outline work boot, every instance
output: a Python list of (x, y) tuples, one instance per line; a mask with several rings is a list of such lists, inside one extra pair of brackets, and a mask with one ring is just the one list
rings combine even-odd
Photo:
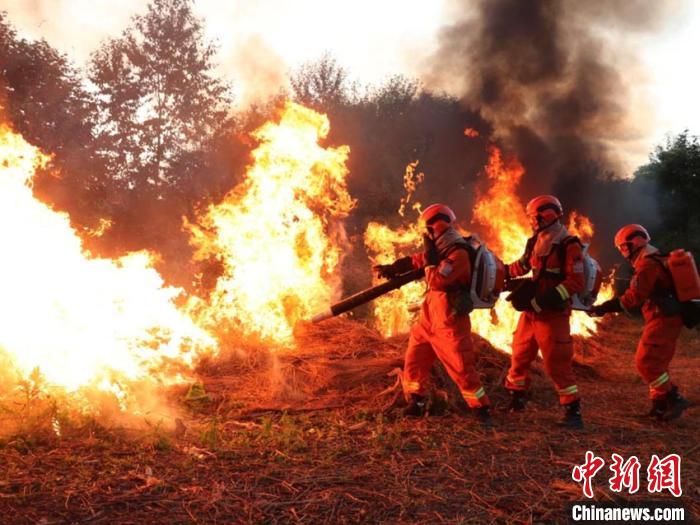
[(484, 429), (491, 429), (494, 425), (492, 420), (489, 406), (481, 406), (481, 407), (472, 408), (472, 412), (479, 422)]
[(583, 429), (583, 422), (580, 409), (580, 400), (577, 400), (562, 406), (565, 408), (564, 416), (557, 425), (561, 427), (572, 429)]
[(426, 399), (424, 396), (417, 394), (411, 394), (408, 406), (403, 410), (404, 416), (409, 417), (414, 417), (418, 418), (423, 416), (425, 413), (427, 402), (426, 404)]
[(525, 409), (526, 405), (526, 397), (527, 393), (523, 390), (510, 390), (511, 401), (507, 410), (512, 413), (517, 412), (521, 412)]
[(652, 399), (652, 403), (651, 408), (647, 415), (652, 418), (658, 421), (664, 421), (664, 416), (668, 408), (668, 398), (665, 396)]
[(667, 402), (667, 412), (664, 417), (667, 421), (676, 419), (681, 416), (684, 410), (690, 406), (690, 402), (684, 397), (680, 393), (677, 386), (673, 386), (670, 391), (668, 391), (665, 398)]

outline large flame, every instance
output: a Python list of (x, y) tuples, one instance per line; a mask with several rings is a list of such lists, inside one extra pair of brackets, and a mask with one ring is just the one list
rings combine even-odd
[[(504, 159), (499, 148), (491, 144), (489, 148), (489, 161), (484, 170), (489, 182), (488, 189), (477, 201), (474, 207), (473, 221), (484, 228), (480, 233), (487, 242), (488, 247), (506, 263), (513, 262), (521, 256), (531, 232), (524, 212), (524, 208), (517, 194), (516, 190), (525, 171), (520, 162), (514, 158)], [(474, 331), (491, 342), (497, 348), (510, 352), (512, 337), (519, 315), (502, 297), (497, 301), (493, 310), (475, 310), (472, 315), (472, 325)]]
[(492, 144), (489, 148), (489, 161), (484, 171), (489, 181), (489, 186), (487, 190), (477, 201), (474, 207), (473, 220), (484, 228), (483, 236), (488, 242), (489, 248), (507, 263), (514, 261), (522, 255), (526, 243), (531, 234), (522, 203), (516, 193), (517, 188), (524, 173), (524, 168), (516, 158), (503, 159), (501, 150)]
[(193, 242), (202, 258), (214, 255), (223, 263), (224, 270), (207, 305), (199, 305), (199, 315), (205, 326), (231, 325), (243, 335), (256, 335), (269, 341), (287, 342), (291, 339), (296, 321), (310, 317), (338, 295), (340, 282), (339, 266), (346, 241), (342, 222), (354, 205), (346, 187), (348, 147), (323, 147), (320, 143), (329, 133), (329, 122), (326, 116), (289, 102), (282, 111), (278, 122), (268, 122), (253, 134), (260, 144), (252, 153), (253, 163), (248, 169), (245, 181), (227, 195), (222, 203), (210, 207), (199, 221), (201, 227), (193, 228)]
[[(410, 283), (375, 300), (373, 310), (375, 327), (386, 336), (391, 336), (406, 332), (414, 318), (413, 312), (425, 293), (425, 287), (422, 281)], [(408, 225), (395, 230), (381, 223), (369, 222), (363, 239), (369, 253), (372, 264), (388, 264), (401, 257), (407, 256), (415, 252), (420, 243), (421, 235), (416, 220)], [(407, 207), (411, 201), (418, 186), (425, 179), (422, 172), (416, 173), (417, 160), (406, 165), (403, 181), (406, 194), (401, 200), (398, 212), (401, 217), (405, 216)], [(420, 215), (421, 203), (417, 201), (410, 208)], [(375, 275), (372, 282), (376, 284), (380, 281)]]
[[(489, 159), (485, 172), (489, 186), (479, 197), (474, 207), (473, 222), (481, 226), (479, 233), (491, 250), (508, 264), (521, 256), (531, 232), (522, 203), (516, 191), (525, 170), (516, 158), (504, 159), (500, 149), (492, 144), (489, 148)], [(492, 310), (475, 310), (471, 315), (473, 331), (488, 340), (494, 347), (509, 352), (519, 313), (507, 302), (501, 298)], [(414, 225), (396, 231), (384, 225), (370, 223), (365, 235), (365, 242), (373, 255), (373, 262), (386, 263), (406, 251), (407, 247), (416, 247), (421, 234)], [(423, 289), (412, 285), (378, 300), (375, 310), (377, 328), (386, 336), (407, 331), (412, 320), (406, 309), (407, 300), (417, 301)], [(593, 226), (588, 218), (574, 211), (570, 215), (569, 228), (572, 234), (579, 235), (584, 242), (589, 242), (594, 233)], [(590, 317), (583, 312), (574, 312), (572, 318), (572, 333), (587, 336), (595, 332), (598, 320)], [(612, 295), (612, 288), (607, 284), (598, 296), (603, 299)]]
[[(412, 307), (420, 302), (425, 291), (425, 284), (421, 281), (415, 281), (376, 299), (373, 310), (375, 327), (385, 336), (391, 336), (406, 332), (413, 320)], [(365, 232), (364, 241), (368, 249), (373, 264), (389, 264), (395, 260), (415, 252), (417, 244), (421, 237), (417, 227), (413, 225), (396, 230), (380, 223), (370, 222)], [(374, 284), (379, 282), (375, 275)]]
[(128, 384), (137, 381), (172, 381), (191, 365), (197, 351), (211, 347), (214, 343), (210, 336), (179, 311), (174, 302), (181, 290), (164, 286), (147, 253), (134, 253), (116, 260), (96, 258), (87, 253), (65, 214), (56, 212), (33, 197), (31, 185), (35, 170), (47, 162), (49, 158), (4, 125), (0, 125), (0, 233), (4, 247), (0, 263), (0, 356), (9, 368), (4, 370), (17, 381), (40, 375), (49, 386), (61, 388), (70, 393), (86, 387), (116, 394), (122, 403), (128, 403)]

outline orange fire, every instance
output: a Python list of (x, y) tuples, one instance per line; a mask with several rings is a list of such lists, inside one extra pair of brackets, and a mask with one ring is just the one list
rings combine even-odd
[[(406, 332), (413, 321), (412, 306), (419, 304), (425, 291), (424, 282), (419, 281), (410, 283), (375, 300), (373, 310), (375, 327), (385, 336), (391, 336)], [(416, 251), (421, 238), (421, 233), (416, 225), (410, 225), (405, 228), (394, 230), (385, 225), (374, 222), (370, 222), (365, 232), (364, 241), (370, 255), (372, 264), (388, 264), (401, 257), (409, 255)], [(375, 276), (373, 284), (381, 282)]]
[[(411, 313), (420, 302), (425, 291), (423, 282), (412, 282), (375, 300), (373, 311), (375, 327), (387, 337), (407, 332), (415, 316)], [(399, 258), (414, 253), (420, 246), (422, 233), (418, 228), (417, 221), (412, 221), (405, 227), (394, 230), (386, 225), (370, 221), (365, 232), (364, 241), (369, 253), (372, 264), (388, 264)], [(406, 207), (411, 200), (418, 185), (424, 181), (424, 173), (414, 174), (419, 161), (415, 161), (406, 166), (404, 177), (404, 187), (407, 193), (401, 200), (399, 215), (405, 216)], [(421, 211), (421, 202), (415, 202), (411, 208), (418, 216)], [(381, 281), (374, 276), (373, 285)]]
[[(492, 144), (489, 148), (489, 160), (484, 172), (488, 180), (488, 188), (479, 197), (474, 207), (473, 222), (481, 226), (480, 235), (494, 253), (507, 263), (514, 261), (522, 255), (526, 242), (532, 233), (524, 212), (524, 206), (515, 192), (524, 173), (524, 168), (516, 158), (504, 159), (500, 149)], [(493, 310), (475, 310), (471, 315), (473, 330), (497, 348), (509, 352), (513, 333), (519, 315), (508, 302), (500, 299)], [(365, 235), (365, 243), (374, 255), (373, 262), (389, 262), (404, 251), (400, 247), (417, 247), (421, 233), (414, 225), (395, 231), (383, 225), (371, 223)], [(413, 319), (406, 311), (407, 300), (418, 301), (423, 288), (412, 284), (412, 288), (404, 292), (404, 288), (394, 295), (388, 295), (379, 300), (375, 309), (376, 326), (385, 336), (407, 331)], [(572, 333), (587, 336), (595, 332), (598, 320), (590, 317), (584, 312), (574, 312), (572, 319)], [(588, 242), (593, 234), (593, 226), (587, 218), (573, 211), (570, 216), (572, 234), (580, 235), (584, 242)], [(599, 296), (604, 299), (612, 294), (611, 286), (606, 286)]]
[(481, 224), (485, 230), (482, 235), (491, 250), (507, 263), (514, 261), (521, 256), (528, 238), (532, 235), (524, 212), (524, 208), (517, 194), (516, 190), (525, 171), (523, 167), (517, 159), (511, 158), (504, 160), (500, 149), (492, 144), (489, 148), (489, 161), (484, 170), (489, 182), (488, 190), (476, 201), (473, 213), (473, 222)]
[[(409, 204), (416, 190), (418, 185), (422, 183), (424, 179), (424, 173), (420, 172), (416, 173), (415, 171), (420, 161), (415, 161), (410, 163), (406, 167), (404, 177), (404, 187), (406, 190), (406, 196), (401, 199), (401, 204), (398, 212), (401, 217), (405, 217), (406, 208)], [(416, 211), (420, 209), (420, 203), (416, 202), (412, 207)]]
[[(489, 185), (487, 190), (479, 198), (474, 206), (473, 221), (484, 228), (481, 233), (489, 248), (507, 264), (516, 260), (522, 255), (526, 242), (532, 233), (524, 213), (524, 208), (516, 192), (519, 183), (525, 172), (520, 162), (514, 158), (504, 159), (500, 149), (492, 144), (489, 148), (489, 160), (485, 170)], [(475, 310), (472, 314), (472, 324), (474, 332), (489, 340), (495, 347), (508, 352), (519, 314), (510, 304), (501, 298), (496, 304), (493, 310)]]
[(56, 212), (32, 196), (32, 179), (36, 170), (50, 159), (5, 125), (0, 125), (0, 234), (5, 248), (0, 259), (0, 362), (9, 388), (30, 377), (41, 377), (46, 387), (57, 388), (78, 398), (88, 390), (114, 394), (123, 409), (133, 405), (130, 395), (132, 385), (143, 382), (155, 384), (175, 381), (190, 368), (198, 352), (213, 348), (214, 340), (176, 307), (175, 300), (180, 294), (180, 289), (164, 286), (161, 276), (151, 266), (151, 256), (146, 252), (133, 253), (115, 260), (92, 257), (83, 247), (66, 214)]
[(571, 235), (575, 235), (579, 237), (583, 243), (589, 243), (593, 237), (594, 231), (593, 225), (589, 218), (580, 214), (575, 210), (570, 213), (567, 228)]
[[(346, 189), (348, 147), (324, 148), (319, 144), (329, 133), (328, 118), (291, 102), (284, 107), (277, 122), (266, 123), (253, 136), (260, 142), (243, 183), (228, 194), (222, 203), (210, 207), (190, 229), (198, 257), (218, 256), (225, 269), (209, 299), (191, 298), (183, 302), (180, 289), (167, 287), (152, 265), (152, 254), (140, 251), (115, 260), (92, 257), (84, 249), (66, 214), (58, 213), (32, 196), (31, 183), (35, 170), (50, 159), (5, 126), (0, 126), (0, 231), (8, 249), (0, 260), (0, 387), (11, 387), (31, 378), (80, 399), (82, 409), (91, 409), (90, 400), (99, 392), (112, 397), (123, 411), (143, 413), (143, 400), (135, 398), (135, 389), (145, 393), (187, 377), (199, 353), (218, 349), (213, 334), (233, 328), (238, 335), (256, 336), (271, 342), (290, 342), (296, 320), (307, 318), (339, 295), (341, 254), (347, 248), (343, 220), (355, 204)], [(111, 224), (103, 220), (98, 229), (84, 235), (101, 235)]]
[(268, 122), (252, 135), (261, 143), (252, 153), (253, 164), (248, 168), (245, 181), (229, 193), (221, 203), (209, 207), (196, 226), (191, 226), (192, 242), (198, 249), (197, 257), (206, 258), (213, 255), (221, 260), (225, 269), (207, 303), (197, 301), (192, 308), (201, 323), (208, 328), (227, 327), (242, 335), (255, 336), (271, 342), (286, 343), (291, 341), (296, 322), (311, 317), (315, 312), (324, 308), (339, 295), (341, 258), (347, 244), (343, 221), (355, 204), (346, 187), (348, 147), (324, 147), (319, 144), (330, 132), (328, 117), (293, 103), (287, 103), (277, 122)]

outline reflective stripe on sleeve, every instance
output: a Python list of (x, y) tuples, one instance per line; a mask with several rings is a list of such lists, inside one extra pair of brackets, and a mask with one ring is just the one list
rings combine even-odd
[(563, 284), (559, 284), (556, 288), (557, 291), (563, 300), (567, 300), (570, 296), (569, 292)]

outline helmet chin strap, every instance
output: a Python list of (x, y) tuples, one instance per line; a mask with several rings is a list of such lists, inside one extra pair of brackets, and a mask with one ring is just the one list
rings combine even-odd
[(426, 229), (428, 233), (428, 237), (432, 240), (435, 241), (445, 232), (443, 231), (440, 235), (436, 234), (435, 229), (432, 227), (427, 227)]
[(629, 257), (627, 258), (630, 263), (634, 262), (641, 252), (643, 250), (644, 246), (640, 246), (635, 249), (636, 250), (630, 251)]
[(535, 231), (536, 235), (543, 231), (547, 229), (558, 222), (559, 222), (559, 218), (555, 219), (549, 223), (543, 226), (539, 226)]

